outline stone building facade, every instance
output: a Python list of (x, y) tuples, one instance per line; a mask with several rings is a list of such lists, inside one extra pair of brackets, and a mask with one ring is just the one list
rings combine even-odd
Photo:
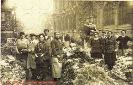
[[(70, 31), (77, 30), (77, 31), (83, 28), (83, 24), (84, 24), (87, 18), (95, 24), (96, 24), (98, 30), (111, 30), (115, 32), (117, 32), (119, 30), (125, 29), (131, 32), (133, 19), (133, 7), (128, 4), (131, 2), (127, 1), (128, 2), (124, 1), (90, 1), (70, 0), (53, 0), (55, 1), (54, 3), (55, 11), (53, 15), (53, 25), (55, 30)], [(89, 17), (92, 16), (91, 18)], [(131, 34), (130, 32), (129, 34)]]
[(16, 44), (15, 43), (18, 31), (17, 33), (17, 23), (15, 14), (14, 9), (6, 8), (4, 1), (3, 1), (1, 9), (1, 53), (4, 54), (12, 54), (14, 50), (16, 47), (15, 48)]

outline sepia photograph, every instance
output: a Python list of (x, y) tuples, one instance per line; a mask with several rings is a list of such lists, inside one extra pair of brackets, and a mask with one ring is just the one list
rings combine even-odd
[(1, 32), (0, 40), (1, 45), (0, 50), (0, 85), (133, 85), (133, 22), (133, 0), (95, 0), (1, 0)]

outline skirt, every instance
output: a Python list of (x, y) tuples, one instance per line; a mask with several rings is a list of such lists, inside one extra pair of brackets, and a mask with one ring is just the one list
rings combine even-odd
[(52, 64), (52, 77), (55, 78), (60, 78), (61, 77), (62, 67), (62, 63), (59, 62), (58, 58), (52, 58), (51, 62)]
[(17, 54), (17, 59), (21, 62), (22, 68), (23, 66), (26, 70), (27, 66), (27, 61), (28, 53), (22, 53), (18, 55)]
[(49, 59), (45, 60), (44, 61), (41, 57), (37, 57), (36, 60), (36, 72), (35, 76), (36, 74), (36, 79), (39, 80), (47, 80), (51, 79), (51, 74), (52, 74), (51, 70), (51, 66), (50, 61)]

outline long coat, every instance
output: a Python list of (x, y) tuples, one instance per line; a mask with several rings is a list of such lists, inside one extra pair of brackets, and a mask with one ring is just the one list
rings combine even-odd
[(51, 53), (53, 56), (54, 57), (58, 56), (56, 55), (61, 55), (63, 51), (62, 49), (63, 47), (63, 43), (59, 40), (55, 39), (51, 41)]
[(115, 37), (112, 36), (112, 37), (109, 38), (109, 37), (106, 38), (105, 43), (105, 53), (110, 53), (114, 52), (117, 47), (116, 41)]
[(104, 55), (105, 63), (106, 64), (108, 65), (108, 69), (112, 70), (113, 66), (115, 65), (116, 57), (115, 49), (117, 48), (116, 41), (117, 40), (113, 37), (109, 37), (111, 38), (107, 37), (105, 43), (105, 57)]
[(40, 64), (38, 63), (42, 63), (46, 60), (49, 60), (50, 58), (50, 44), (46, 41), (41, 41), (43, 42), (38, 42), (38, 43), (35, 48), (35, 52), (38, 57), (37, 60), (38, 58), (37, 63)]
[(36, 69), (37, 67), (36, 72), (38, 73), (36, 73), (38, 78), (40, 79), (38, 80), (47, 80), (50, 76), (51, 78), (51, 71), (50, 56), (50, 48), (49, 43), (45, 40), (42, 42), (38, 42), (38, 43), (35, 48), (35, 52), (38, 57), (35, 59), (36, 63)]

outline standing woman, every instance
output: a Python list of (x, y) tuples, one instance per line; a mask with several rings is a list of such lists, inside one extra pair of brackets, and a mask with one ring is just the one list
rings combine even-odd
[(30, 34), (30, 41), (28, 47), (28, 53), (29, 51), (27, 61), (27, 66), (29, 77), (28, 79), (35, 79), (35, 71), (36, 67), (35, 56), (35, 46), (37, 45), (38, 41), (37, 39), (36, 41), (36, 35), (34, 34)]
[(55, 81), (61, 78), (62, 64), (60, 61), (60, 60), (63, 56), (62, 57), (63, 49), (63, 44), (61, 40), (59, 39), (60, 35), (60, 34), (56, 32), (55, 34), (54, 32), (54, 40), (51, 41), (51, 47), (52, 53), (51, 51), (52, 58), (52, 62), (51, 60), (52, 64), (52, 75)]
[(49, 57), (50, 53), (50, 50), (48, 46), (47, 45), (47, 44), (44, 39), (45, 39), (45, 38), (44, 34), (39, 34), (39, 41), (35, 48), (36, 62), (36, 68), (37, 76), (37, 80), (42, 80), (40, 81), (45, 80), (46, 80), (46, 79), (49, 75), (49, 63), (50, 55)]
[(96, 59), (101, 58), (102, 58), (102, 53), (101, 46), (100, 39), (98, 35), (98, 32), (95, 32), (94, 34), (94, 38), (92, 38), (90, 42), (91, 50), (91, 57)]
[[(27, 72), (27, 64), (28, 50), (29, 40), (25, 38), (25, 33), (24, 32), (20, 32), (20, 38), (16, 40), (18, 41), (16, 42), (17, 48), (17, 52), (18, 56), (17, 57), (19, 61), (20, 59), (20, 61), (26, 72)], [(26, 74), (26, 81), (28, 78), (28, 74)]]
[(117, 47), (116, 44), (116, 40), (114, 36), (113, 36), (111, 31), (110, 30), (107, 34), (107, 37), (105, 43), (105, 57), (104, 55), (105, 64), (107, 64), (109, 70), (113, 70), (112, 69), (115, 64), (116, 58), (116, 52), (115, 52)]
[(19, 61), (20, 60), (21, 61), (25, 69), (26, 69), (27, 64), (26, 66), (26, 64), (28, 55), (28, 47), (29, 43), (28, 39), (25, 38), (25, 33), (24, 32), (20, 32), (20, 37), (21, 38), (17, 39), (16, 45), (17, 43), (17, 52), (19, 56), (17, 57)]

